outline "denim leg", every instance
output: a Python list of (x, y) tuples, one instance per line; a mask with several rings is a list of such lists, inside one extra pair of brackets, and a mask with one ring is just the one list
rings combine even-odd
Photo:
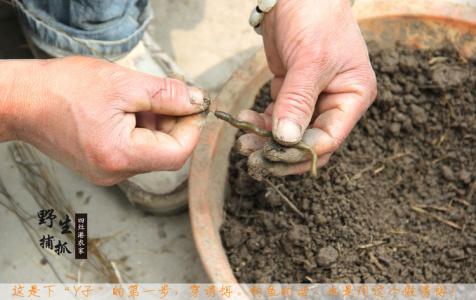
[(61, 57), (71, 55), (81, 55), (101, 57), (113, 60), (121, 57), (133, 48), (141, 39), (147, 26), (152, 18), (152, 13), (147, 0), (13, 0), (19, 9), (20, 19), (25, 32), (35, 45), (47, 53), (55, 57)]

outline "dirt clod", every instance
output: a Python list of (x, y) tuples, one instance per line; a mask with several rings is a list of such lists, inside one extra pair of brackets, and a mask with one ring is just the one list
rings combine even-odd
[(454, 174), (451, 168), (447, 166), (442, 166), (442, 173), (444, 178), (449, 181), (453, 181), (455, 177), (454, 178)]
[(459, 178), (463, 183), (468, 184), (471, 182), (471, 173), (466, 170), (467, 169), (462, 169), (459, 174)]
[(318, 253), (317, 260), (317, 264), (322, 267), (327, 267), (334, 263), (337, 260), (338, 256), (338, 251), (334, 248), (330, 246), (322, 248), (321, 248)]

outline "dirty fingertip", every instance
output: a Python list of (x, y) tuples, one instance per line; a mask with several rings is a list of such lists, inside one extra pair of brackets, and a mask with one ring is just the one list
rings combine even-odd
[(201, 111), (207, 110), (209, 108), (210, 104), (210, 98), (207, 91), (204, 90), (197, 87), (191, 86), (187, 88), (189, 89), (188, 90), (191, 104), (200, 106)]
[(263, 158), (262, 152), (263, 151), (259, 150), (252, 153), (251, 154), (248, 159), (248, 173), (250, 176), (256, 180), (261, 181), (267, 176), (270, 174), (268, 167), (270, 167), (271, 162), (267, 161)]
[(292, 120), (285, 118), (281, 118), (275, 123), (275, 127), (273, 129), (274, 138), (280, 143), (284, 145), (292, 145), (297, 143), (301, 140), (303, 132), (302, 127), (296, 122)]
[(292, 147), (285, 147), (279, 144), (272, 140), (268, 142), (263, 146), (263, 156), (267, 159), (274, 162), (296, 163), (305, 161), (310, 159), (308, 152)]
[(270, 173), (274, 176), (281, 177), (291, 175), (296, 175), (305, 173), (309, 171), (311, 163), (308, 161), (309, 162), (304, 162), (292, 164), (286, 163), (277, 162), (273, 163), (273, 167), (270, 169)]
[(310, 162), (291, 164), (279, 162), (272, 162), (268, 160), (263, 156), (263, 150), (259, 150), (254, 152), (249, 156), (248, 161), (248, 174), (256, 180), (261, 181), (267, 176), (281, 177), (293, 174), (298, 174), (303, 173), (309, 170)]

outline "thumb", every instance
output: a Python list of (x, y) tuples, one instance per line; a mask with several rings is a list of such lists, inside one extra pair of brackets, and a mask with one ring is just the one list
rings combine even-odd
[(307, 128), (311, 120), (314, 111), (317, 98), (321, 90), (319, 82), (323, 78), (320, 78), (318, 69), (311, 66), (306, 66), (301, 68), (295, 67), (289, 69), (287, 73), (274, 105), (273, 114), (273, 133), (275, 140), (284, 145), (292, 145), (298, 143), (302, 138), (304, 132)]
[(198, 113), (207, 109), (209, 104), (209, 100), (206, 91), (196, 87), (188, 86), (182, 81), (170, 78), (163, 78), (147, 75), (147, 79), (143, 81), (146, 93), (146, 97), (133, 97), (131, 112), (142, 112), (149, 111), (156, 114), (179, 116), (189, 115)]

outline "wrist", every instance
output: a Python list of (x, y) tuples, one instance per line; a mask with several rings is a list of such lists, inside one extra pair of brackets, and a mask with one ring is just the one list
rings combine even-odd
[(11, 140), (24, 139), (24, 133), (28, 131), (32, 126), (32, 120), (35, 119), (35, 112), (37, 109), (37, 104), (44, 93), (43, 87), (44, 75), (42, 68), (45, 63), (39, 60), (0, 60), (0, 142)]

